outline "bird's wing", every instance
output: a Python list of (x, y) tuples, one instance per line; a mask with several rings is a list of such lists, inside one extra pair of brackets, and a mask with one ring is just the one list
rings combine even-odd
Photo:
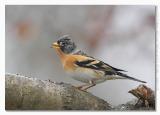
[(79, 61), (77, 60), (75, 63), (77, 66), (82, 67), (88, 68), (96, 70), (103, 71), (108, 75), (114, 75), (112, 74), (116, 75), (116, 72), (120, 71), (124, 71), (125, 70), (118, 69), (111, 66), (101, 61), (95, 59), (91, 57), (88, 57), (87, 59)]
[(93, 69), (103, 71), (107, 73), (105, 74), (116, 74), (117, 71), (123, 71), (125, 70), (118, 69), (111, 66), (101, 61), (95, 59), (91, 57), (88, 57), (88, 58), (82, 61), (76, 61), (75, 64), (81, 67), (83, 67)]
[[(88, 57), (89, 58), (83, 61), (77, 61), (77, 66), (79, 64), (81, 66), (94, 69), (98, 69), (98, 68), (102, 70), (107, 69), (113, 70), (116, 71), (120, 71), (127, 72), (124, 70), (113, 67), (108, 64), (93, 58), (94, 57), (89, 56), (85, 53), (82, 51), (80, 50), (76, 52), (75, 51), (74, 55), (80, 55)], [(86, 64), (88, 65), (85, 65)]]
[(118, 69), (111, 66), (101, 61), (95, 59), (91, 57), (87, 57), (89, 58), (84, 58), (84, 60), (79, 60), (78, 62), (78, 60), (74, 63), (78, 66), (81, 67), (88, 68), (100, 71), (102, 71), (106, 74), (104, 75), (116, 75), (120, 77), (114, 77), (112, 76), (113, 77), (108, 77), (108, 80), (117, 79), (129, 79), (140, 82), (145, 83), (147, 82), (134, 78), (129, 76), (123, 73), (122, 73), (118, 71), (123, 71), (125, 70)]

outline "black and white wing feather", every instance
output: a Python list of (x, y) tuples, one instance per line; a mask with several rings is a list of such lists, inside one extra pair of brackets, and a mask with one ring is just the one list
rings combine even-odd
[(81, 61), (76, 61), (75, 63), (77, 66), (91, 69), (102, 71), (104, 72), (106, 76), (109, 75), (113, 76), (118, 75), (116, 76), (121, 76), (121, 78), (128, 79), (129, 79), (140, 82), (145, 83), (147, 82), (143, 81), (142, 81), (135, 78), (129, 76), (123, 73), (121, 73), (121, 71), (126, 72), (126, 71), (119, 69), (113, 67), (108, 64), (105, 63), (101, 61), (95, 59), (91, 57), (88, 58), (88, 59)]

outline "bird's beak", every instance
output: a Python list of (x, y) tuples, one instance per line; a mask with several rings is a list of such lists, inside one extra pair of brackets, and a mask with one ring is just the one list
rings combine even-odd
[(59, 44), (58, 46), (57, 42), (54, 42), (51, 47), (52, 48), (59, 48)]

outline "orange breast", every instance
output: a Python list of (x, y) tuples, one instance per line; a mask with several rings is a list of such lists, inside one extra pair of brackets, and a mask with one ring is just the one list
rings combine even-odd
[(63, 63), (63, 66), (66, 71), (74, 71), (77, 67), (78, 66), (74, 63), (77, 61), (80, 61), (88, 59), (87, 58), (87, 57), (79, 55), (67, 55), (62, 63)]
[(63, 63), (63, 66), (66, 71), (74, 71), (76, 69), (76, 65), (74, 64), (76, 60), (76, 59), (72, 57), (72, 58), (68, 56), (67, 56), (62, 63)]

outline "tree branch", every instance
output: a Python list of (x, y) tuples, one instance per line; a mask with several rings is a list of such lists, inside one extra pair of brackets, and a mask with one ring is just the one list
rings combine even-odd
[(105, 101), (99, 98), (92, 95), (92, 94), (82, 91), (79, 90), (68, 84), (64, 83), (55, 83), (55, 82), (39, 80), (35, 78), (32, 78), (19, 75), (11, 74), (6, 74), (5, 79), (5, 96), (6, 96), (5, 100), (5, 104), (6, 110), (110, 110), (111, 108), (109, 104)]
[[(6, 110), (112, 110), (116, 111), (137, 110), (155, 110), (155, 100), (154, 91), (148, 87), (143, 85), (140, 85), (136, 88), (129, 91), (129, 93), (130, 93), (134, 94), (138, 99), (136, 99), (136, 98), (124, 104), (121, 104), (117, 106), (113, 107), (111, 107), (111, 105), (105, 101), (87, 92), (82, 91), (68, 84), (64, 83), (58, 83), (49, 81), (39, 80), (35, 78), (27, 77), (19, 75), (11, 74), (6, 74), (5, 79), (5, 98), (5, 104)], [(139, 98), (139, 96), (141, 97), (141, 102), (143, 103), (136, 104)], [(148, 103), (147, 107), (143, 102), (147, 102), (145, 101), (149, 102)], [(138, 98), (136, 94), (139, 94)]]

